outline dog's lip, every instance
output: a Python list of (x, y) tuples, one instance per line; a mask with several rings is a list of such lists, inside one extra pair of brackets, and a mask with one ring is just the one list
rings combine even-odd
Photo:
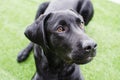
[(87, 55), (87, 52), (85, 56), (80, 58), (81, 57), (73, 59), (73, 62), (77, 64), (85, 64), (91, 61), (91, 59), (92, 61), (95, 56), (96, 56), (96, 52), (92, 52), (94, 53), (88, 53)]
[[(68, 61), (72, 63), (81, 64), (85, 64), (91, 61), (92, 59), (93, 61), (93, 59), (96, 55), (96, 50), (92, 51), (94, 52), (88, 52), (78, 53), (80, 52), (76, 53), (76, 51), (71, 53), (71, 54), (67, 55), (69, 56)], [(76, 56), (74, 55), (70, 55), (72, 54), (79, 54), (77, 55)], [(85, 54), (82, 56), (83, 55), (78, 55), (80, 54)]]
[(90, 56), (79, 60), (74, 60), (74, 63), (79, 64), (85, 64), (91, 61), (92, 59), (93, 61), (93, 57)]
[(86, 61), (87, 59), (87, 61), (92, 59), (94, 58), (90, 56), (88, 57), (87, 57), (83, 59), (80, 60), (82, 61)]
[(88, 58), (92, 58), (96, 56), (96, 52), (91, 52), (93, 53), (83, 53), (86, 55), (81, 58), (78, 59), (83, 60), (84, 60)]

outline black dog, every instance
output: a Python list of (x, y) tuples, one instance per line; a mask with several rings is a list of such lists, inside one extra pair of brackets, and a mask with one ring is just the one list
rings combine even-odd
[(31, 41), (32, 41), (23, 51), (19, 53), (17, 60), (20, 62), (26, 59), (28, 56), (33, 47), (34, 47), (34, 53), (36, 68), (36, 72), (34, 76), (33, 75), (33, 80), (83, 80), (82, 74), (80, 73), (79, 66), (76, 64), (84, 64), (89, 62), (92, 60), (96, 53), (96, 48), (97, 44), (90, 38), (85, 34), (84, 29), (84, 22), (86, 26), (87, 25), (91, 19), (93, 15), (93, 8), (92, 3), (88, 0), (54, 0), (54, 1), (43, 3), (39, 8), (35, 19), (36, 19), (34, 23), (29, 26), (28, 27), (25, 32), (26, 37)]

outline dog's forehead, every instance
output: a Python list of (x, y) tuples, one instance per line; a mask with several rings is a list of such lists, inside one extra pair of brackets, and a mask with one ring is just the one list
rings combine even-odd
[(69, 25), (70, 28), (70, 25), (75, 24), (76, 20), (79, 18), (80, 21), (83, 22), (84, 22), (82, 16), (75, 12), (71, 10), (65, 10), (63, 11), (59, 11), (53, 12), (51, 17), (47, 20), (47, 24), (50, 26), (46, 28), (49, 30), (57, 29), (55, 28), (59, 25), (63, 25), (64, 24)]
[(53, 20), (60, 20), (58, 19), (67, 20), (75, 20), (76, 18), (80, 18), (78, 19), (83, 20), (82, 16), (75, 12), (71, 10), (67, 10), (63, 11), (59, 11), (53, 12), (53, 17), (51, 17), (55, 19)]

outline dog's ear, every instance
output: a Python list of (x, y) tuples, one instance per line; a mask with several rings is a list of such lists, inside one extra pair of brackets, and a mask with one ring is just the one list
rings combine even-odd
[(88, 24), (92, 18), (94, 14), (94, 11), (93, 6), (90, 0), (86, 0), (88, 1), (84, 1), (82, 4), (81, 0), (78, 4), (78, 10), (77, 10), (82, 16), (84, 20), (86, 26)]
[(50, 17), (51, 13), (50, 14), (42, 15), (37, 19), (34, 23), (27, 27), (26, 31), (24, 33), (27, 38), (31, 41), (35, 43), (41, 45), (39, 46), (46, 47), (47, 45), (46, 37), (45, 34), (46, 36), (45, 31), (45, 26), (46, 28), (45, 24), (49, 17)]

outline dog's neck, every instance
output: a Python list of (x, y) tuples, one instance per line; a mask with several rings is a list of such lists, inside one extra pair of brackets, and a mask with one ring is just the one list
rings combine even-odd
[[(38, 59), (34, 61), (36, 61), (36, 66), (38, 74), (43, 74), (43, 76), (47, 76), (47, 78), (51, 78), (55, 77), (54, 78), (56, 77), (57, 80), (58, 76), (61, 80), (66, 80), (64, 78), (72, 75), (73, 73), (74, 75), (75, 69), (76, 64), (69, 64), (65, 63), (65, 62), (55, 55), (56, 54), (47, 50), (49, 52), (45, 52), (40, 46), (36, 45), (35, 46), (35, 51), (34, 49), (35, 53), (35, 59)], [(49, 79), (51, 80), (53, 79)], [(62, 78), (64, 79), (61, 79)]]
[(56, 72), (57, 71), (62, 67), (63, 67), (65, 63), (58, 57), (55, 55), (56, 54), (50, 51), (48, 52), (46, 52), (45, 55), (47, 59), (48, 65), (51, 70)]
[(48, 65), (47, 65), (52, 72), (55, 73), (64, 72), (62, 73), (66, 72), (68, 71), (63, 71), (66, 70), (68, 70), (69, 73), (70, 70), (71, 72), (74, 71), (74, 66), (73, 65), (75, 64), (69, 64), (65, 62), (56, 55), (55, 54), (55, 53), (48, 50), (48, 52), (44, 52)]

